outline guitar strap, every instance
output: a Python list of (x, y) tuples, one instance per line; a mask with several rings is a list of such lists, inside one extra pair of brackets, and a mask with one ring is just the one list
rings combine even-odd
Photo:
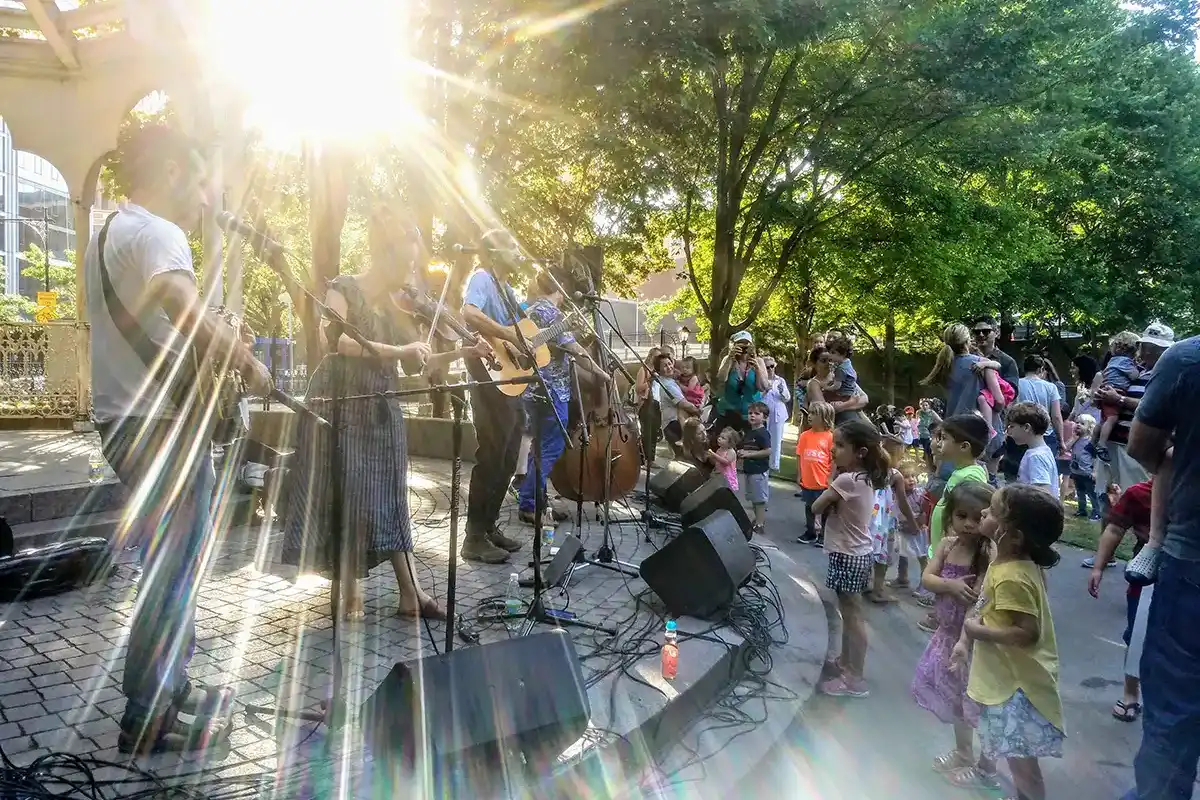
[(105, 252), (109, 228), (113, 220), (119, 212), (114, 212), (107, 217), (98, 235), (97, 252), (102, 292), (109, 315), (121, 335), (150, 372), (151, 379), (166, 391), (174, 407), (181, 412), (193, 401), (193, 394), (199, 375), (193, 351), (192, 358), (172, 359), (162, 357), (160, 345), (153, 340), (134, 314), (129, 311), (117, 295), (109, 276), (105, 258)]

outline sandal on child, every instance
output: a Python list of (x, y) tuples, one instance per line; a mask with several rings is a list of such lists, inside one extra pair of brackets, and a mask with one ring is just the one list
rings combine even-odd
[(1122, 699), (1115, 704), (1112, 710), (1112, 716), (1119, 721), (1128, 722), (1134, 722), (1139, 718), (1142, 709), (1140, 703), (1136, 702), (1127, 703)]
[(878, 593), (873, 590), (867, 590), (864, 595), (868, 601), (878, 605), (884, 605), (896, 602), (895, 597), (884, 592), (882, 593)]
[(932, 766), (934, 771), (941, 774), (947, 774), (959, 769), (973, 766), (971, 758), (964, 756), (959, 750), (955, 749), (934, 758)]
[(966, 789), (993, 789), (999, 787), (998, 775), (994, 772), (985, 772), (976, 765), (969, 765), (956, 768), (944, 774), (945, 779), (955, 787)]
[(902, 580), (898, 578), (886, 583), (889, 588), (900, 590), (907, 590), (912, 588), (911, 583), (907, 580)]

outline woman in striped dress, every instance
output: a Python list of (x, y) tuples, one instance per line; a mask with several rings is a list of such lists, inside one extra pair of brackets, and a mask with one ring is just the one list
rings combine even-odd
[[(358, 580), (383, 561), (391, 561), (400, 593), (399, 615), (445, 620), (445, 612), (417, 581), (410, 554), (413, 548), (407, 486), (408, 458), (404, 415), (398, 398), (345, 401), (341, 407), (340, 446), (343, 505), (341, 572), (342, 614), (351, 619), (363, 617), (363, 595)], [(398, 363), (409, 374), (436, 368), (469, 354), (484, 356), (492, 349), (484, 341), (472, 348), (434, 354), (424, 341), (423, 330), (397, 308), (392, 296), (408, 284), (422, 285), (414, 271), (422, 240), (416, 228), (375, 215), (368, 234), (400, 240), (389, 251), (393, 258), (374, 260), (366, 273), (340, 276), (329, 283), (326, 304), (362, 333), (382, 358), (378, 359), (365, 352), (359, 343), (327, 321), (322, 323), (323, 343), (341, 357), (327, 354), (312, 375), (307, 395), (315, 411), (328, 420), (338, 378), (343, 396), (365, 395), (399, 389)], [(283, 561), (306, 571), (332, 575), (329, 533), (330, 513), (331, 433), (298, 419), (298, 440), (287, 491)]]

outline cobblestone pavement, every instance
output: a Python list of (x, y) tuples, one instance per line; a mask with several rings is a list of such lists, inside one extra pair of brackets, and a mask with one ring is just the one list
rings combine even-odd
[[(124, 760), (117, 750), (118, 721), (125, 702), (119, 688), (124, 665), (124, 640), (138, 570), (132, 553), (125, 553), (110, 579), (81, 591), (4, 606), (0, 628), (0, 747), (19, 765), (55, 750), (89, 755), (105, 760)], [(204, 682), (236, 684), (240, 702), (308, 707), (326, 695), (333, 649), (327, 581), (289, 575), (268, 556), (279, 544), (278, 532), (266, 526), (230, 531), (201, 590), (197, 618), (197, 648), (191, 663), (191, 677)], [(355, 704), (368, 697), (396, 661), (410, 662), (432, 651), (427, 629), (395, 617), (396, 591), (390, 566), (376, 568), (365, 583), (366, 621), (348, 628), (347, 674)], [(450, 465), (442, 461), (415, 460), (409, 480), (419, 580), (442, 603), (446, 594)], [(645, 586), (611, 571), (594, 569), (580, 570), (570, 590), (570, 609), (583, 619), (629, 629), (654, 625), (649, 610), (637, 608), (632, 596)], [(246, 773), (275, 769), (277, 754), (292, 746), (285, 736), (277, 736), (272, 719), (247, 719), (236, 713), (228, 752), (210, 755), (210, 766), (225, 765)], [(528, 546), (507, 565), (488, 566), (458, 562), (458, 611), (469, 615), (482, 600), (503, 594), (509, 573), (526, 570), (532, 549)], [(619, 555), (634, 562), (651, 550), (634, 525), (614, 528)], [(597, 634), (571, 631), (588, 675), (604, 669), (608, 659), (596, 652)], [(517, 522), (514, 504), (501, 515), (511, 536), (531, 540), (531, 528)], [(162, 756), (141, 763), (168, 772), (180, 760)], [(509, 635), (502, 625), (480, 627), (484, 642)], [(590, 550), (599, 545), (599, 525), (585, 525), (585, 543)], [(437, 622), (428, 626), (440, 650), (444, 642), (445, 626)], [(561, 605), (566, 597), (550, 595), (548, 605)]]

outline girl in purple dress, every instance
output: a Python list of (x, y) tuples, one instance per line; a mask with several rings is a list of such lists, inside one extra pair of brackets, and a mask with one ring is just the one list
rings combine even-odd
[(969, 703), (964, 707), (969, 670), (956, 670), (951, 665), (951, 653), (961, 634), (966, 613), (978, 601), (978, 592), (990, 560), (990, 544), (980, 531), (981, 514), (989, 507), (993, 490), (989, 484), (967, 480), (959, 485), (948, 495), (945, 515), (947, 531), (923, 572), (922, 585), (936, 596), (934, 611), (938, 625), (917, 667), (911, 690), (917, 704), (954, 728), (956, 748), (934, 759), (933, 768), (958, 787), (997, 786), (995, 763), (981, 755), (977, 762), (973, 755), (973, 737), (977, 718)]

